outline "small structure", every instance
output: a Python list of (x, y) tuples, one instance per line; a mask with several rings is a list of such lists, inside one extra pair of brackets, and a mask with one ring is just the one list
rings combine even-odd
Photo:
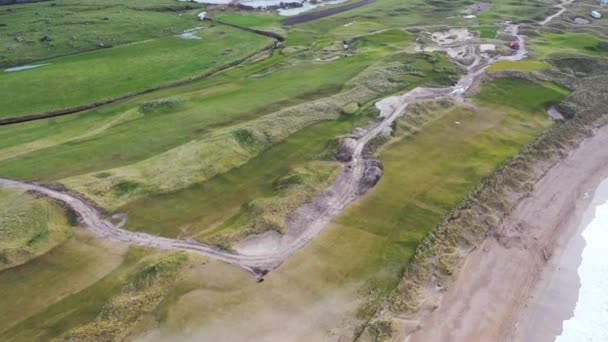
[(510, 46), (510, 48), (514, 50), (518, 50), (520, 47), (520, 46), (519, 42), (515, 41), (514, 41), (512, 42), (511, 42), (509, 46)]
[(600, 5), (604, 7), (608, 6), (608, 0), (600, 0)]
[(349, 44), (347, 40), (343, 40), (343, 49), (345, 50), (349, 50)]
[(601, 13), (600, 13), (597, 11), (592, 11), (591, 14), (592, 17), (596, 19), (601, 19), (602, 17)]

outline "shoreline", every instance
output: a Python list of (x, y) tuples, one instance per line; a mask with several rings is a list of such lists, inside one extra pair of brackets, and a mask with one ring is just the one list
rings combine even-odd
[[(457, 278), (442, 295), (436, 309), (417, 323), (418, 329), (404, 339), (409, 342), (426, 341), (524, 341), (527, 333), (533, 326), (532, 318), (572, 238), (579, 230), (594, 196), (590, 196), (608, 176), (608, 149), (604, 149), (608, 141), (608, 125), (596, 130), (594, 135), (586, 139), (575, 149), (557, 163), (538, 181), (529, 196), (522, 200), (484, 242), (467, 256)], [(574, 310), (577, 297), (575, 292), (572, 304), (561, 311), (562, 315)], [(562, 322), (558, 322), (560, 331)]]
[(530, 319), (526, 331), (521, 333), (521, 340), (528, 342), (541, 342), (545, 341), (552, 342), (563, 332), (563, 326), (564, 322), (574, 317), (574, 312), (581, 292), (581, 280), (578, 271), (583, 261), (583, 252), (587, 245), (583, 236), (584, 232), (589, 226), (596, 216), (597, 207), (608, 202), (608, 179), (604, 179), (589, 197), (593, 199), (586, 209), (578, 229), (568, 242), (562, 254), (558, 259), (557, 267), (553, 269), (545, 287), (542, 291), (540, 286), (538, 300), (530, 305)]

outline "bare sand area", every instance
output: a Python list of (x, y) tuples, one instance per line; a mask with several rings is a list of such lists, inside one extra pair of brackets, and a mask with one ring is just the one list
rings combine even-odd
[(554, 166), (537, 182), (532, 193), (518, 204), (513, 211), (478, 248), (469, 254), (455, 281), (444, 294), (436, 310), (421, 320), (418, 330), (404, 339), (409, 342), (428, 341), (524, 341), (529, 339), (531, 330), (535, 332), (535, 342), (554, 341), (556, 324), (560, 325), (559, 319), (567, 318), (576, 300), (576, 285), (566, 293), (565, 303), (558, 309), (557, 318), (548, 327), (534, 318), (546, 290), (572, 237), (576, 235), (597, 187), (608, 175), (608, 126), (604, 126)]

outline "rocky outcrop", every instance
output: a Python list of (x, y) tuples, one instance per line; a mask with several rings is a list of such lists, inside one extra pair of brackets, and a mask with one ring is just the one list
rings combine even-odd
[(360, 195), (364, 194), (376, 185), (382, 176), (384, 170), (383, 165), (379, 160), (373, 159), (366, 159), (365, 162), (365, 167), (363, 175), (360, 181), (358, 194)]

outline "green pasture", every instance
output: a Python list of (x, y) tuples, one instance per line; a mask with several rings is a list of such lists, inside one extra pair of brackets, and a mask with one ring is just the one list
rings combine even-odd
[(0, 91), (3, 95), (0, 101), (0, 118), (15, 117), (79, 106), (145, 89), (202, 74), (207, 71), (248, 55), (270, 43), (270, 39), (231, 28), (216, 26), (199, 31), (195, 34), (202, 39), (184, 39), (173, 37), (130, 44), (95, 52), (91, 52), (44, 61), (51, 64), (35, 69), (0, 73)]
[(497, 28), (494, 26), (478, 26), (476, 27), (471, 27), (470, 30), (474, 31), (478, 31), (480, 34), (480, 38), (485, 39), (492, 39), (496, 38), (497, 32)]
[(499, 61), (490, 66), (486, 71), (490, 73), (494, 72), (507, 71), (512, 71), (531, 72), (546, 69), (550, 66), (546, 62), (527, 60), (525, 61)]
[(28, 63), (34, 61), (112, 46), (175, 34), (184, 30), (197, 26), (196, 15), (202, 6), (197, 4), (170, 0), (134, 0), (130, 1), (112, 0), (96, 1), (56, 0), (54, 1), (4, 6), (0, 8), (0, 58), (0, 68)]
[(608, 40), (603, 40), (599, 37), (595, 35), (579, 33), (548, 33), (531, 38), (531, 47), (533, 52), (540, 57), (548, 57), (554, 55), (571, 53), (574, 54), (581, 54), (593, 56), (608, 56)]

